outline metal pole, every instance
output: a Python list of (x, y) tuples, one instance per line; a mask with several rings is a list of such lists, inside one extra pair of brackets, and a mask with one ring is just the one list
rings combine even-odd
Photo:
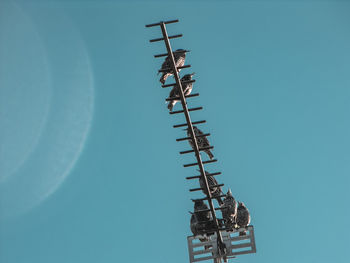
[(191, 136), (193, 141), (195, 153), (201, 174), (202, 178), (205, 183), (206, 188), (208, 197), (208, 201), (213, 218), (214, 224), (215, 224), (218, 242), (219, 252), (221, 255), (221, 250), (225, 248), (223, 241), (218, 222), (215, 212), (211, 194), (207, 178), (205, 175), (205, 172), (201, 158), (195, 134), (193, 128), (183, 92), (182, 86), (178, 72), (176, 66), (174, 58), (164, 22), (161, 22), (160, 25), (164, 39), (165, 44), (168, 52), (168, 55), (171, 60), (171, 67), (173, 71), (176, 83), (179, 88), (180, 97), (185, 116)]

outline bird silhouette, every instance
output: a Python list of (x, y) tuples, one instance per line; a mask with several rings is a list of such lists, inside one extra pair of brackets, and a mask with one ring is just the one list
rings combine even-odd
[[(196, 214), (191, 212), (190, 211), (191, 216), (190, 223), (190, 229), (194, 236), (200, 236), (197, 238), (201, 241), (199, 242), (205, 242), (209, 241), (209, 237), (206, 234), (205, 228), (206, 230), (206, 224), (204, 224), (200, 222), (199, 221)], [(207, 245), (203, 248), (207, 249), (212, 246), (211, 245)]]
[[(251, 219), (249, 211), (243, 202), (238, 202), (237, 214), (235, 218), (235, 228), (243, 228), (247, 227), (250, 223)], [(241, 236), (246, 235), (246, 230), (239, 232), (240, 237)]]
[[(190, 223), (190, 227), (191, 231), (195, 236), (199, 235), (203, 235), (205, 234), (205, 224), (199, 222), (197, 215), (194, 213), (190, 212), (191, 216)], [(201, 237), (200, 240), (203, 242), (208, 240), (204, 235), (202, 239)]]
[[(193, 84), (192, 82), (190, 83), (182, 83), (182, 87), (184, 95), (186, 96), (192, 93)], [(180, 97), (179, 87), (176, 84), (170, 92), (169, 97)], [(191, 73), (193, 74), (188, 74), (184, 75), (181, 79), (181, 82), (188, 81), (192, 80), (192, 76), (196, 73)], [(175, 104), (181, 100), (173, 100), (168, 102), (168, 108), (171, 112), (172, 111)]]
[[(218, 183), (216, 179), (212, 176), (206, 176), (208, 183), (208, 184), (210, 188), (210, 192), (213, 198), (215, 198), (218, 202), (220, 206), (221, 204), (222, 206), (223, 202), (220, 196), (222, 193), (221, 187), (212, 187), (219, 184)], [(202, 177), (200, 177), (199, 180), (200, 187), (202, 188), (203, 193), (207, 195), (206, 191), (205, 190), (205, 183)], [(207, 175), (209, 174), (206, 170), (205, 173)], [(199, 172), (201, 171), (199, 170), (198, 170)]]
[[(194, 206), (194, 213), (191, 213), (190, 227), (192, 232), (194, 236), (200, 235), (199, 239), (202, 243), (203, 242), (209, 241), (209, 236), (214, 234), (213, 230), (215, 226), (213, 219), (212, 221), (212, 216), (210, 212), (211, 211), (202, 211), (204, 210), (208, 210), (208, 206), (201, 200), (196, 200)], [(204, 248), (205, 250), (209, 249), (213, 245), (205, 245)], [(215, 261), (217, 259), (213, 259), (215, 263), (220, 261)], [(212, 251), (212, 255), (214, 255), (213, 253)]]
[(196, 214), (197, 218), (200, 222), (205, 222), (211, 220), (211, 216), (210, 211), (204, 211), (202, 210), (207, 210), (209, 209), (207, 205), (205, 204), (203, 200), (196, 200), (194, 206), (194, 213)]
[(205, 235), (203, 234), (209, 235), (213, 234), (214, 223), (210, 211), (208, 211), (208, 206), (202, 201), (204, 200), (196, 200), (194, 206), (194, 213), (189, 212), (192, 214), (191, 218), (190, 225), (192, 233), (195, 235)]
[[(171, 67), (171, 58), (168, 56), (167, 56), (161, 67), (162, 70), (167, 69), (169, 69), (164, 72), (163, 72), (161, 77), (160, 80), (161, 83), (164, 84), (167, 78), (173, 74)], [(173, 54), (175, 62), (176, 67), (180, 67), (184, 65), (185, 62), (186, 52), (184, 49), (177, 49)], [(181, 68), (176, 71), (180, 72)]]
[[(205, 137), (207, 136), (197, 137), (197, 136), (205, 134), (202, 131), (195, 126), (193, 126), (193, 128), (195, 135), (197, 139), (197, 143), (199, 148), (209, 147), (210, 145), (208, 139)], [(203, 151), (208, 155), (210, 159), (213, 159), (214, 156), (210, 150), (211, 149), (207, 149)], [(188, 141), (193, 150), (194, 148), (194, 144), (192, 140), (193, 139), (189, 139)], [(190, 129), (188, 128), (186, 128), (188, 137), (191, 137)]]
[(232, 195), (232, 193), (230, 189), (229, 189), (223, 201), (223, 203), (221, 206), (221, 210), (224, 221), (226, 228), (231, 229), (233, 229), (235, 225), (235, 218), (237, 214), (237, 203), (235, 199)]

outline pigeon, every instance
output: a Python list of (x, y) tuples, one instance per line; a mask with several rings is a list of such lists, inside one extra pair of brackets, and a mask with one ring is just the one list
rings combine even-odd
[(237, 203), (235, 199), (232, 195), (230, 188), (227, 193), (225, 199), (224, 197), (223, 203), (221, 206), (221, 210), (222, 214), (225, 224), (226, 228), (231, 229), (235, 226), (235, 218), (237, 214)]
[[(183, 92), (185, 96), (190, 95), (192, 91), (193, 85), (193, 83), (183, 83), (182, 86)], [(179, 88), (176, 84), (176, 86), (174, 86), (170, 93), (169, 97), (180, 97)], [(193, 74), (187, 74), (181, 78), (181, 82), (188, 81), (192, 80), (192, 76), (196, 73), (191, 73)], [(173, 100), (168, 102), (168, 108), (171, 112), (176, 103), (181, 100)]]
[[(199, 148), (209, 147), (210, 145), (208, 139), (205, 137), (197, 137), (199, 135), (203, 135), (204, 133), (199, 129), (195, 126), (193, 126), (194, 131), (195, 135), (197, 139), (197, 143)], [(211, 160), (214, 157), (212, 153), (209, 149), (207, 149), (203, 151), (207, 154)], [(189, 143), (192, 148), (193, 149), (194, 149), (194, 145), (192, 139), (188, 139)], [(190, 130), (189, 128), (186, 128), (188, 137), (191, 137)]]
[[(162, 65), (161, 69), (170, 69), (162, 73), (160, 80), (161, 83), (164, 84), (166, 80), (169, 76), (173, 75), (173, 73), (171, 69), (171, 59), (168, 55)], [(176, 67), (180, 67), (184, 65), (185, 62), (186, 52), (184, 49), (177, 49), (176, 52), (173, 52), (175, 63)], [(178, 73), (180, 70), (182, 69), (178, 69)]]
[[(247, 208), (243, 202), (238, 202), (237, 214), (235, 220), (235, 228), (243, 228), (247, 227), (250, 223), (251, 218), (250, 215), (250, 214)], [(239, 235), (242, 236), (246, 235), (246, 231), (245, 230), (241, 232), (240, 231)]]
[[(211, 192), (212, 197), (216, 198), (220, 206), (221, 205), (223, 204), (222, 198), (221, 200), (220, 196), (222, 193), (222, 191), (220, 187), (215, 187), (210, 189), (210, 194)], [(206, 176), (208, 183), (209, 187), (211, 187), (217, 185), (218, 185), (218, 183), (216, 179), (212, 176)], [(205, 183), (202, 177), (200, 177), (199, 180), (200, 187), (203, 189), (203, 193), (207, 195), (207, 194), (204, 189), (205, 189)], [(206, 170), (205, 173), (206, 175), (209, 174)], [(199, 169), (198, 171), (200, 171)]]

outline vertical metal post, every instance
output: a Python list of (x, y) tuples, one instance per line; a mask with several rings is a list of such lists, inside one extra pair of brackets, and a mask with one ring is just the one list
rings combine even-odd
[(188, 110), (186, 103), (185, 98), (182, 87), (182, 84), (177, 70), (175, 61), (164, 22), (161, 22), (160, 25), (164, 39), (165, 44), (168, 52), (168, 55), (171, 60), (171, 67), (173, 71), (176, 83), (179, 88), (180, 97), (185, 116), (194, 146), (195, 153), (196, 157), (199, 167), (201, 173), (202, 179), (205, 183), (206, 188), (208, 197), (208, 201), (213, 218), (216, 229), (218, 244), (220, 255), (225, 246), (223, 242), (222, 236), (220, 231), (218, 221), (215, 212), (211, 194), (207, 178), (205, 175), (205, 171), (202, 162), (196, 138)]

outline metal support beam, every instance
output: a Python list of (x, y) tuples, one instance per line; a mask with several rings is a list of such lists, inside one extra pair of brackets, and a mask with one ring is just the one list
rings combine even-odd
[[(171, 83), (173, 84), (167, 84), (161, 86), (164, 88), (171, 87), (176, 85), (176, 83)], [(182, 81), (182, 84), (192, 83), (196, 81), (195, 79), (191, 79), (193, 80)]]
[[(206, 189), (200, 188), (193, 188), (189, 190), (190, 192), (199, 191), (203, 191)], [(218, 187), (221, 187), (225, 185), (223, 184), (218, 184), (216, 185), (210, 186), (211, 189)], [(210, 212), (210, 209), (209, 210)]]
[(192, 138), (193, 145), (195, 152), (196, 157), (198, 164), (202, 177), (203, 182), (206, 189), (208, 200), (209, 205), (213, 219), (216, 230), (218, 246), (219, 248), (219, 254), (224, 253), (225, 245), (223, 242), (222, 236), (219, 227), (218, 219), (217, 219), (213, 203), (207, 178), (205, 174), (204, 166), (202, 162), (197, 141), (190, 117), (185, 98), (183, 91), (182, 85), (176, 66), (174, 57), (166, 29), (165, 23), (163, 21), (160, 25), (164, 39), (165, 44), (168, 52), (168, 55), (171, 61), (171, 67), (173, 71), (176, 82), (179, 88), (179, 93), (183, 109), (188, 127), (189, 132)]
[(146, 27), (150, 27), (159, 26), (162, 24), (165, 25), (163, 24), (167, 24), (179, 22), (179, 21), (177, 18), (176, 20), (162, 21), (158, 23), (155, 23), (146, 25)]
[(217, 162), (217, 159), (212, 159), (214, 160), (202, 161), (199, 163), (193, 163), (182, 165), (185, 167), (189, 167), (198, 165), (200, 166), (204, 164), (210, 163)]
[[(167, 56), (168, 56), (168, 53), (162, 53), (164, 54), (159, 54), (153, 56), (156, 58)], [(190, 50), (183, 50), (185, 51), (182, 50), (180, 51), (173, 51), (173, 54), (176, 53), (190, 52)]]
[[(179, 138), (175, 140), (179, 142), (180, 141), (188, 140), (192, 138), (190, 137), (186, 137), (182, 138)], [(195, 136), (198, 138), (203, 137), (210, 136), (210, 133), (205, 134), (197, 135)]]
[[(168, 38), (170, 39), (182, 37), (183, 35), (182, 34), (178, 34), (178, 35), (169, 36)], [(164, 40), (164, 38), (157, 38), (155, 39), (151, 39), (150, 42), (155, 42)]]
[[(208, 147), (199, 148), (199, 151), (203, 151), (207, 150), (212, 149), (215, 147), (213, 146), (206, 146)], [(181, 151), (180, 154), (185, 154), (195, 152), (195, 150), (189, 150), (185, 151)]]
[[(180, 97), (170, 97), (165, 100), (167, 101), (180, 100)], [(185, 98), (194, 97), (199, 96), (199, 93), (193, 93), (195, 94), (186, 95)]]
[(169, 114), (173, 115), (171, 114), (185, 113), (187, 110), (187, 112), (192, 111), (202, 110), (204, 108), (202, 107), (197, 107), (193, 108), (189, 108), (185, 110), (173, 111), (169, 112)]
[[(207, 173), (206, 175), (207, 177), (210, 176), (214, 176), (222, 174), (220, 173), (222, 172), (217, 172), (215, 173)], [(200, 178), (202, 176), (200, 175), (196, 176), (194, 176), (186, 177), (187, 180)]]
[[(188, 123), (186, 123), (182, 124), (174, 125), (173, 128), (178, 128), (188, 126)], [(200, 121), (196, 121), (191, 123), (192, 125), (206, 123), (206, 120), (202, 120)]]
[[(198, 201), (200, 201), (203, 200), (201, 201), (208, 200), (208, 197), (204, 197), (206, 198), (192, 199), (193, 202)], [(219, 198), (223, 197), (226, 197), (226, 195), (220, 195), (215, 197), (221, 197)]]
[(175, 69), (171, 68), (167, 68), (158, 70), (159, 73), (164, 72), (168, 72), (170, 70), (174, 71), (175, 70), (177, 71), (179, 69), (188, 68), (192, 66), (190, 65), (186, 65), (177, 67), (175, 65)]

